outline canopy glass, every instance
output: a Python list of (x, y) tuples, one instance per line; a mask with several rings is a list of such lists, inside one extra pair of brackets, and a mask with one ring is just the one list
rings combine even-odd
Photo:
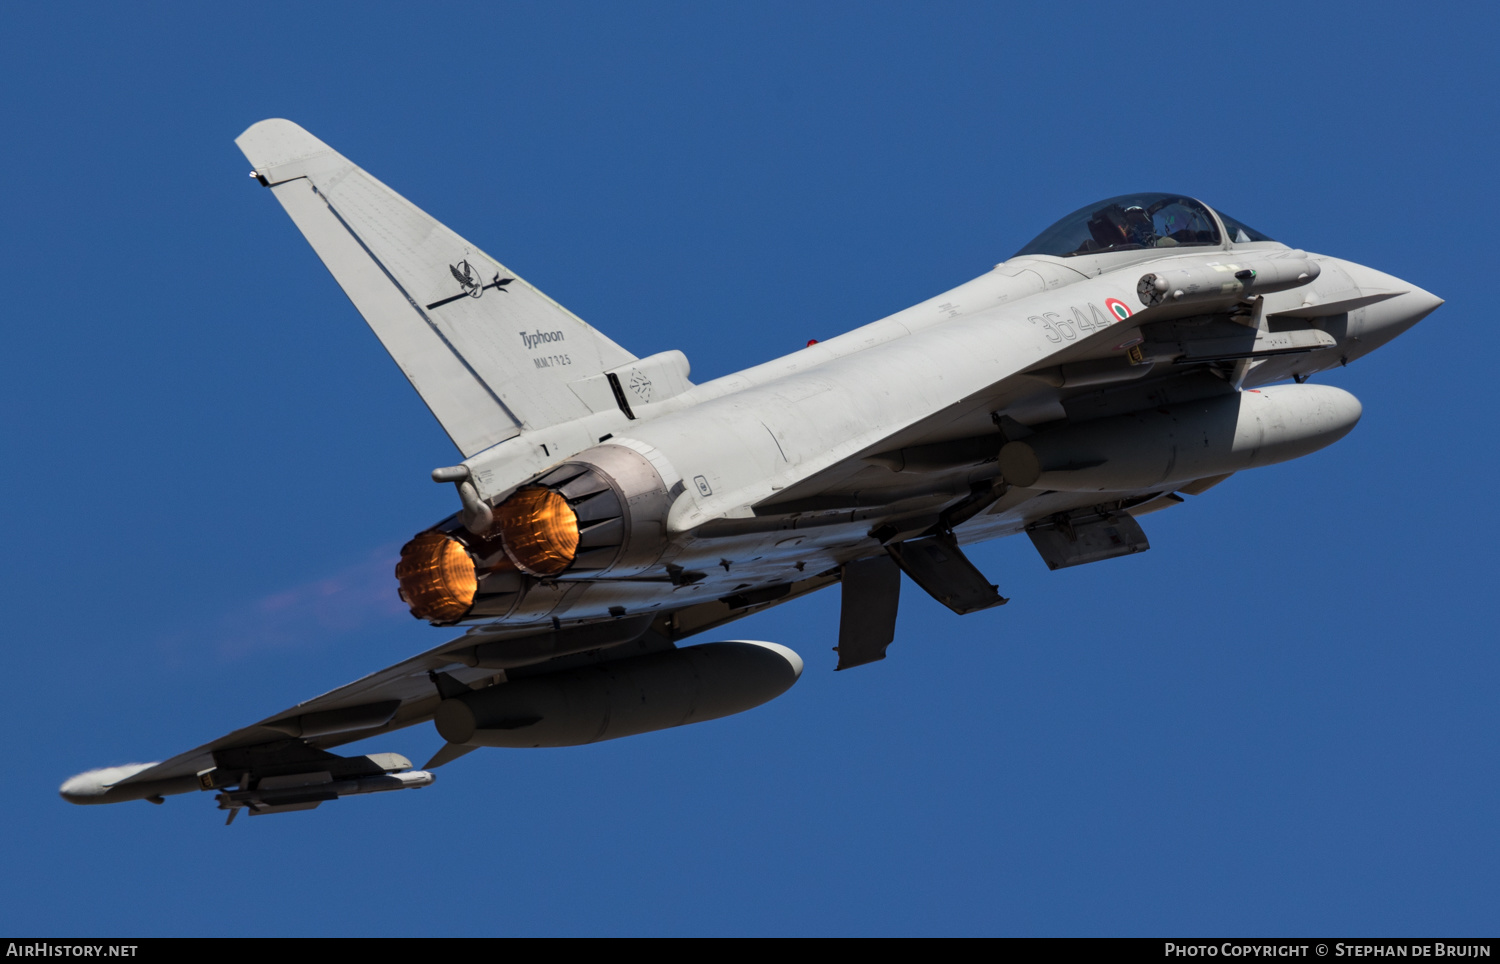
[[(1222, 242), (1219, 229), (1207, 207), (1192, 198), (1175, 194), (1143, 193), (1114, 197), (1082, 208), (1055, 223), (1018, 252), (1017, 256), (1042, 254), (1063, 257), (1102, 252), (1159, 248), (1218, 245)], [(1268, 241), (1272, 239), (1226, 216), (1224, 222), (1233, 242)]]

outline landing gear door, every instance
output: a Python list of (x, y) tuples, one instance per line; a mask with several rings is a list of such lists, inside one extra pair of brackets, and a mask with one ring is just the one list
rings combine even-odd
[(1001, 605), (1008, 602), (962, 552), (953, 536), (947, 532), (887, 545), (887, 551), (905, 573), (932, 597), (960, 615)]
[(1088, 516), (1056, 517), (1032, 524), (1026, 531), (1037, 550), (1051, 570), (1089, 563), (1145, 551), (1151, 547), (1138, 522), (1128, 514), (1120, 511), (1110, 511), (1105, 513), (1090, 512)]

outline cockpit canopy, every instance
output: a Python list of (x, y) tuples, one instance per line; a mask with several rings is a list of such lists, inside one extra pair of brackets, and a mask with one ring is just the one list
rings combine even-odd
[[(1186, 246), (1207, 246), (1221, 244), (1221, 235), (1212, 213), (1203, 204), (1186, 196), (1158, 193), (1143, 193), (1116, 197), (1084, 207), (1055, 223), (1018, 252), (1016, 256), (1043, 255), (1066, 257), (1103, 252)], [(1268, 241), (1272, 239), (1220, 213), (1233, 242)]]

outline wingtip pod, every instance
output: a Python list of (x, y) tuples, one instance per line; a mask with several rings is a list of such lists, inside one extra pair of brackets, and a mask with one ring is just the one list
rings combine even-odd
[(59, 788), (60, 795), (70, 803), (83, 804), (102, 802), (102, 798), (112, 785), (152, 767), (155, 763), (144, 763), (92, 769), (69, 778)]
[(142, 799), (159, 798), (165, 795), (188, 792), (199, 788), (196, 776), (182, 777), (127, 783), (131, 778), (158, 765), (154, 762), (132, 764), (94, 769), (75, 775), (64, 782), (59, 789), (60, 796), (69, 803), (84, 805), (114, 803)]

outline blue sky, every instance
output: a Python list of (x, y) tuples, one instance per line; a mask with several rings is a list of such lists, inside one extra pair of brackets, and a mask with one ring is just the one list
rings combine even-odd
[[(1496, 91), (1490, 8), (1305, 5), (691, 4), (278, 5), (11, 6), (0, 30), (0, 99), (6, 124), (3, 496), (9, 782), (0, 804), (0, 931), (34, 934), (1311, 934), (1493, 935), (1499, 924), (1500, 727), (1497, 723), (1495, 441)], [(455, 508), (427, 470), (454, 461), (448, 441), (231, 142), (242, 129), (270, 115), (295, 119), (639, 355), (680, 347), (702, 381), (876, 319), (986, 271), (1060, 216), (1098, 198), (1142, 189), (1189, 192), (1286, 243), (1388, 270), (1447, 299), (1437, 314), (1368, 359), (1322, 378), (1361, 397), (1365, 418), (1349, 438), (1307, 459), (1245, 474), (1146, 523), (1150, 553), (1054, 573), (1014, 538), (972, 552), (1013, 603), (960, 619), (906, 585), (897, 639), (886, 662), (833, 675), (836, 591), (736, 624), (732, 635), (776, 640), (802, 652), (809, 671), (784, 698), (728, 720), (579, 749), (479, 752), (441, 770), (436, 786), (224, 826), (208, 795), (82, 810), (55, 796), (60, 781), (88, 767), (165, 757), (437, 643), (396, 601), (389, 565), (400, 542)], [(425, 759), (441, 740), (422, 726), (365, 746)]]

